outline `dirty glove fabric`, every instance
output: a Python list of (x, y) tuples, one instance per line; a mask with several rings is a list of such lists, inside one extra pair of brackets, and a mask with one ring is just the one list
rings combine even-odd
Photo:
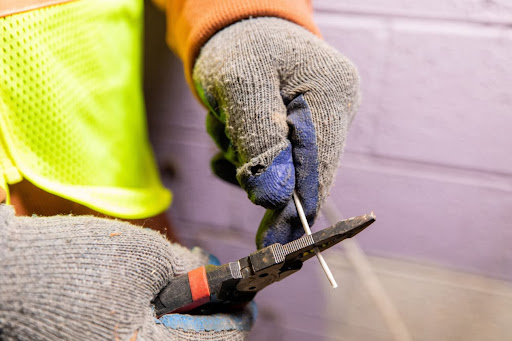
[(344, 145), (346, 134), (359, 100), (359, 83), (358, 74), (352, 63), (334, 49), (304, 28), (280, 18), (257, 18), (239, 22), (218, 32), (204, 45), (194, 67), (193, 78), (198, 94), (208, 108), (207, 129), (222, 151), (212, 162), (213, 169), (221, 177), (231, 182), (237, 182), (246, 190), (251, 201), (268, 209), (260, 225), (257, 236), (257, 246), (262, 247), (277, 242), (284, 243), (300, 237), (303, 233), (291, 195), (296, 190), (303, 204), (309, 223), (312, 224), (330, 188)]
[(173, 326), (173, 319), (164, 323), (156, 319), (150, 303), (157, 293), (176, 275), (181, 274), (201, 265), (206, 261), (204, 254), (192, 252), (178, 245), (169, 243), (158, 233), (121, 222), (90, 217), (78, 217), (62, 216), (46, 218), (15, 217), (13, 208), (1, 204), (0, 209), (0, 339), (5, 340), (223, 340), (243, 340), (252, 321), (252, 315), (247, 311), (232, 315), (220, 314), (209, 316), (208, 324), (200, 317), (180, 315), (188, 319), (174, 319), (177, 324)]

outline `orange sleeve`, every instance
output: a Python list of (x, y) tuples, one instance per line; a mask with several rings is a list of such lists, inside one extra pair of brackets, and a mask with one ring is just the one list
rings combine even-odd
[[(208, 39), (218, 31), (231, 24), (250, 17), (279, 17), (301, 25), (315, 34), (320, 35), (319, 31), (312, 19), (312, 8), (310, 0), (180, 0), (165, 0), (165, 6), (167, 18), (167, 42), (170, 47), (181, 59), (184, 65), (185, 74), (188, 84), (194, 89), (192, 82), (192, 68), (202, 46), (206, 43)], [(162, 4), (163, 0), (153, 1)]]

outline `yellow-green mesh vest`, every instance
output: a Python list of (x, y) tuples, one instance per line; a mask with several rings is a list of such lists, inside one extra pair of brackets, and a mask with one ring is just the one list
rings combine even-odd
[(103, 213), (123, 218), (145, 218), (162, 212), (170, 205), (171, 195), (161, 184), (148, 139), (141, 85), (142, 0), (82, 0), (0, 18), (0, 185), (4, 188), (25, 178), (44, 190), (85, 205)]

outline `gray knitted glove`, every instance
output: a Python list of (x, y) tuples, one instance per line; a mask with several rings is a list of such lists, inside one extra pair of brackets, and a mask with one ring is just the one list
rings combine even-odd
[(234, 315), (210, 316), (214, 323), (194, 323), (195, 316), (172, 314), (177, 322), (176, 327), (156, 320), (150, 302), (161, 289), (175, 276), (204, 264), (206, 256), (194, 253), (176, 244), (171, 244), (157, 233), (121, 222), (90, 217), (78, 217), (62, 216), (46, 218), (15, 217), (11, 206), (0, 205), (0, 339), (38, 340), (242, 340), (246, 336), (252, 317), (247, 311)]
[(257, 246), (262, 247), (277, 242), (284, 243), (300, 237), (303, 233), (291, 195), (296, 190), (303, 204), (308, 220), (312, 224), (330, 188), (342, 152), (347, 131), (359, 101), (359, 81), (356, 69), (347, 59), (323, 41), (302, 27), (282, 19), (274, 18), (256, 18), (236, 23), (215, 34), (203, 47), (194, 67), (193, 77), (198, 94), (210, 111), (207, 118), (207, 130), (222, 151), (212, 162), (212, 166), (217, 175), (231, 182), (238, 182), (247, 192), (250, 200), (268, 209), (257, 233)]

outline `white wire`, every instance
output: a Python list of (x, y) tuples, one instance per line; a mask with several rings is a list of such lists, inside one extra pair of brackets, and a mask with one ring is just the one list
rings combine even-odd
[[(293, 199), (295, 203), (299, 217), (303, 226), (304, 230), (307, 235), (311, 235), (311, 230), (308, 223), (301, 203), (299, 198), (295, 191), (293, 193)], [(322, 268), (330, 283), (333, 288), (337, 288), (337, 284), (326, 262), (321, 253), (316, 246), (313, 250), (319, 261)]]

